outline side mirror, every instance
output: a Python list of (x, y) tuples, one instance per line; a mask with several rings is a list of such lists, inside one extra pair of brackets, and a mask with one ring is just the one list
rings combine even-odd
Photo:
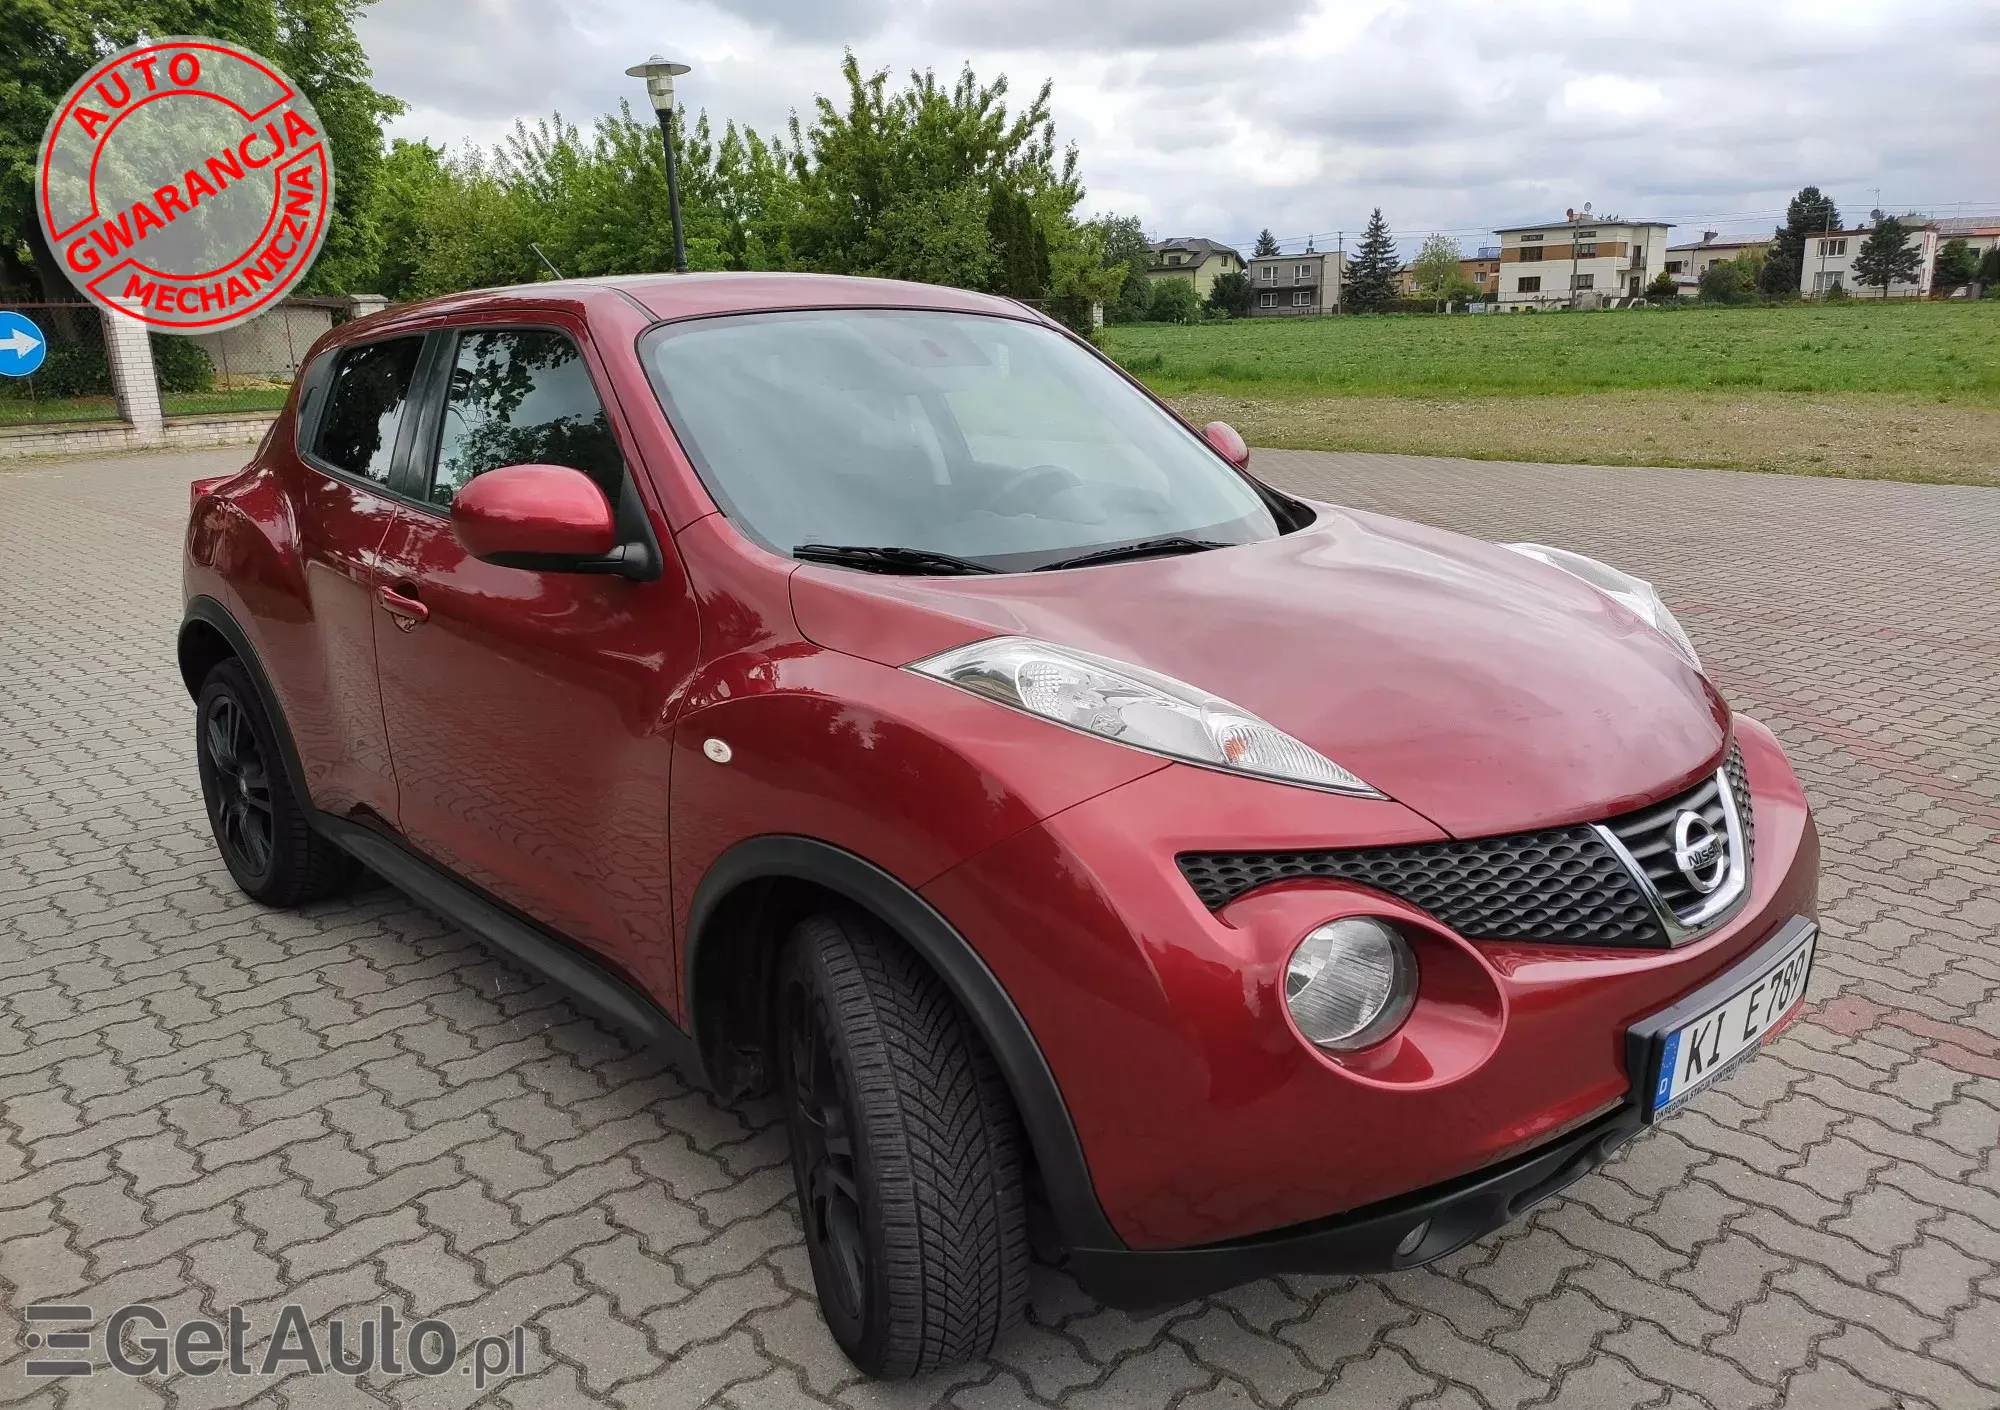
[(1250, 450), (1240, 433), (1230, 424), (1220, 421), (1213, 421), (1204, 426), (1200, 433), (1205, 441), (1226, 460), (1239, 469), (1247, 469), (1250, 458)]
[(449, 512), (455, 538), (473, 557), (502, 566), (568, 572), (620, 572), (623, 567), (613, 509), (602, 490), (587, 475), (573, 468), (548, 464), (523, 464), (499, 468), (476, 476), (456, 492)]

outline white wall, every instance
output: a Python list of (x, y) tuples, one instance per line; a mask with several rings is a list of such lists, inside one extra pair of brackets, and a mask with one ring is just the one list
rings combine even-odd
[[(1809, 237), (1802, 262), (1800, 289), (1805, 296), (1818, 296), (1836, 277), (1844, 289), (1854, 297), (1873, 298), (1882, 296), (1880, 288), (1858, 284), (1852, 270), (1852, 265), (1869, 233), (1866, 229)], [(1905, 247), (1919, 249), (1922, 261), (1917, 281), (1913, 283), (1895, 282), (1889, 287), (1889, 297), (1922, 297), (1930, 291), (1939, 241), (1934, 230), (1922, 229), (1909, 232)]]
[[(1572, 275), (1590, 277), (1588, 293), (1603, 299), (1631, 297), (1630, 280), (1634, 273), (1640, 275), (1640, 292), (1664, 268), (1667, 228), (1606, 223), (1574, 226), (1565, 223), (1538, 231), (1505, 232), (1501, 235), (1502, 257), (1499, 303), (1503, 307), (1546, 307), (1570, 304)], [(1619, 253), (1572, 261), (1568, 253), (1574, 231), (1585, 232), (1584, 244), (1593, 241), (1601, 248), (1618, 243), (1626, 247)], [(1550, 252), (1547, 259), (1532, 263), (1506, 258), (1508, 252), (1539, 245)], [(1540, 293), (1520, 294), (1517, 281), (1523, 276), (1542, 278)], [(1631, 269), (1634, 247), (1642, 248), (1646, 259), (1640, 270)]]

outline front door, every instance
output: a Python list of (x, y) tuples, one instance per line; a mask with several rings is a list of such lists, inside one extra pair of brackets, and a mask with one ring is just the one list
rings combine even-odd
[(375, 625), (383, 707), (399, 791), (398, 827), (409, 842), (468, 881), (562, 934), (603, 951), (659, 995), (679, 992), (672, 957), (667, 830), (671, 710), (697, 652), (695, 605), (669, 545), (662, 577), (650, 582), (494, 566), (471, 558), (453, 536), (447, 512), (456, 489), (486, 470), (521, 463), (561, 463), (589, 473), (615, 505), (639, 492), (574, 326), (448, 329), (439, 357), (446, 371), (411, 458), (407, 503), (382, 549), (384, 604)]

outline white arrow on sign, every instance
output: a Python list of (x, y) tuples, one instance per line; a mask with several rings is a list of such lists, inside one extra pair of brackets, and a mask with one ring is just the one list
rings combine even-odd
[(41, 340), (23, 329), (15, 328), (0, 340), (0, 349), (23, 356), (32, 352), (41, 344)]

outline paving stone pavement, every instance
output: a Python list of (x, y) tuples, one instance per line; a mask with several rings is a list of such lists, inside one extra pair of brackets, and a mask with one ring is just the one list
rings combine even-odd
[(472, 1405), (471, 1378), (241, 1378), (29, 1382), (21, 1310), (30, 1300), (155, 1301), (173, 1321), (243, 1303), (260, 1336), (287, 1300), (316, 1318), (386, 1302), (470, 1334), (525, 1326), (526, 1375), (487, 1391), (494, 1406), (777, 1406), (1404, 1407), (1443, 1410), (1929, 1406), (2000, 1407), (2000, 582), (2000, 492), (1977, 488), (1265, 452), (1258, 467), (1291, 488), (1496, 538), (1536, 538), (1598, 555), (1657, 582), (1733, 700), (1777, 729), (1804, 775), (1825, 832), (1825, 936), (1809, 1017), (1736, 1077), (1526, 1220), (1429, 1269), (1385, 1278), (1277, 1277), (1149, 1317), (1097, 1308), (1059, 1273), (1037, 1269), (1031, 1322), (987, 1362), (896, 1387), (862, 1383), (831, 1346), (814, 1303), (773, 1108), (719, 1105), (428, 914), (381, 887), (296, 914), (269, 913), (235, 893), (208, 840), (195, 785), (189, 705), (171, 662), (186, 481), (240, 462), (216, 452), (0, 470), (0, 1405)]

